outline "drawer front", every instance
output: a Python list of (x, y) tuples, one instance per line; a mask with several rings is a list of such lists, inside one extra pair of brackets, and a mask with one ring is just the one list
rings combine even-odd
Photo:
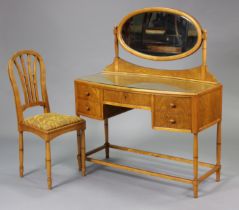
[(192, 126), (192, 105), (191, 98), (187, 97), (183, 97), (161, 96), (155, 96), (154, 111), (154, 126), (157, 127), (164, 127), (169, 128), (182, 129), (191, 130)]
[(129, 93), (125, 92), (127, 93), (123, 93), (122, 102), (123, 104), (127, 104), (140, 106), (149, 107), (151, 106), (151, 95), (145, 94)]
[(78, 98), (77, 101), (77, 114), (78, 114), (91, 117), (101, 118), (102, 116), (102, 107), (100, 103), (93, 102), (86, 100)]
[(77, 84), (76, 85), (76, 95), (82, 99), (83, 99), (91, 101), (99, 102), (101, 99), (101, 90), (99, 88), (90, 86), (85, 84), (79, 83)]
[(103, 97), (105, 102), (111, 102), (123, 104), (130, 105), (141, 106), (145, 106), (150, 107), (151, 105), (151, 95), (145, 94), (131, 93), (120, 91), (118, 91), (104, 90), (104, 97)]
[(103, 99), (104, 101), (109, 102), (122, 103), (122, 97), (123, 93), (119, 91), (104, 90), (104, 94)]

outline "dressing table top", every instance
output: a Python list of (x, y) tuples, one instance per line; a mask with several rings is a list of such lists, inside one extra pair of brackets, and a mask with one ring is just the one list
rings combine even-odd
[[(190, 69), (180, 70), (162, 70), (144, 67), (133, 64), (122, 59), (120, 57), (111, 64), (106, 67), (102, 72), (98, 73), (92, 75), (82, 76), (75, 81), (82, 81), (92, 83), (103, 86), (110, 86), (114, 88), (125, 88), (129, 90), (136, 90), (144, 92), (148, 92), (183, 95), (196, 95), (208, 91), (221, 85), (215, 78), (213, 75), (208, 72), (205, 75), (205, 80), (201, 80), (201, 66)], [(115, 69), (117, 64), (117, 70)]]
[(139, 89), (143, 91), (154, 91), (162, 93), (163, 92), (167, 93), (184, 94), (194, 95), (218, 86), (217, 84), (200, 82), (191, 80), (186, 80), (181, 79), (164, 77), (160, 76), (144, 75), (139, 75), (116, 73), (109, 73), (103, 72), (88, 76), (84, 76), (78, 79), (85, 81), (105, 85), (124, 87), (128, 88)]

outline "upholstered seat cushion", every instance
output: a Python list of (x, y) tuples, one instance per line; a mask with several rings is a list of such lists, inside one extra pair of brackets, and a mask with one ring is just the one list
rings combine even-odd
[(36, 115), (35, 116), (27, 118), (23, 123), (34, 128), (39, 129), (46, 131), (50, 131), (50, 130), (58, 128), (64, 126), (82, 121), (84, 120), (80, 118), (81, 117), (65, 115), (56, 113), (46, 113), (42, 114)]

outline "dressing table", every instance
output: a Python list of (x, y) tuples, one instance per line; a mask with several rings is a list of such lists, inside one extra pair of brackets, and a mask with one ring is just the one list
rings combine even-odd
[[(133, 12), (122, 19), (118, 26), (114, 28), (115, 46), (115, 57), (112, 64), (108, 65), (102, 72), (92, 75), (79, 78), (74, 81), (75, 91), (76, 115), (104, 121), (105, 135), (105, 143), (101, 146), (85, 153), (85, 145), (82, 145), (81, 151), (85, 154), (81, 160), (82, 168), (82, 174), (85, 175), (85, 161), (142, 174), (159, 177), (165, 179), (191, 184), (193, 187), (194, 197), (198, 198), (198, 185), (212, 174), (216, 173), (216, 181), (220, 181), (221, 157), (221, 128), (222, 106), (222, 85), (208, 69), (206, 62), (207, 48), (207, 33), (202, 28), (196, 19), (184, 12), (178, 10), (167, 8), (145, 8)], [(133, 109), (142, 109), (150, 111), (152, 115), (152, 128), (158, 130), (165, 130), (171, 132), (184, 132), (191, 133), (193, 137), (193, 158), (189, 159), (135, 149), (122, 146), (114, 145), (109, 142), (108, 127), (108, 119), (119, 114)], [(193, 174), (194, 178), (190, 179), (172, 175), (150, 171), (114, 163), (109, 161), (109, 149), (115, 149), (145, 155), (162, 158), (185, 164), (191, 164), (193, 168)], [(159, 61), (170, 61), (184, 58), (191, 55), (202, 47), (202, 65), (193, 68), (180, 70), (163, 70), (145, 67), (133, 64), (119, 57), (119, 44), (121, 44), (122, 48), (134, 55), (144, 59)], [(198, 158), (198, 133), (214, 125), (217, 125), (216, 140), (216, 163), (199, 162)], [(106, 160), (96, 159), (91, 155), (105, 149)], [(207, 172), (200, 176), (198, 172), (199, 166), (208, 168)]]

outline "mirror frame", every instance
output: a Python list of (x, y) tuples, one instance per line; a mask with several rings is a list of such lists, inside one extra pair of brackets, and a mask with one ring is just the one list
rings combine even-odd
[[(174, 9), (161, 7), (155, 7), (151, 8), (146, 8), (134, 11), (125, 16), (118, 25), (117, 30), (117, 38), (124, 49), (130, 53), (141, 58), (157, 61), (167, 61), (180, 59), (188, 56), (196, 52), (200, 47), (202, 43), (202, 28), (200, 24), (195, 18), (188, 14), (182, 11)], [(136, 15), (143, 14), (141, 13), (146, 13), (148, 12), (162, 12), (169, 13), (181, 16), (185, 18), (191, 22), (194, 25), (198, 35), (196, 44), (189, 50), (185, 52), (176, 55), (168, 56), (155, 56), (142, 53), (133, 49), (127, 45), (123, 39), (122, 34), (122, 29), (125, 23), (131, 18)]]

